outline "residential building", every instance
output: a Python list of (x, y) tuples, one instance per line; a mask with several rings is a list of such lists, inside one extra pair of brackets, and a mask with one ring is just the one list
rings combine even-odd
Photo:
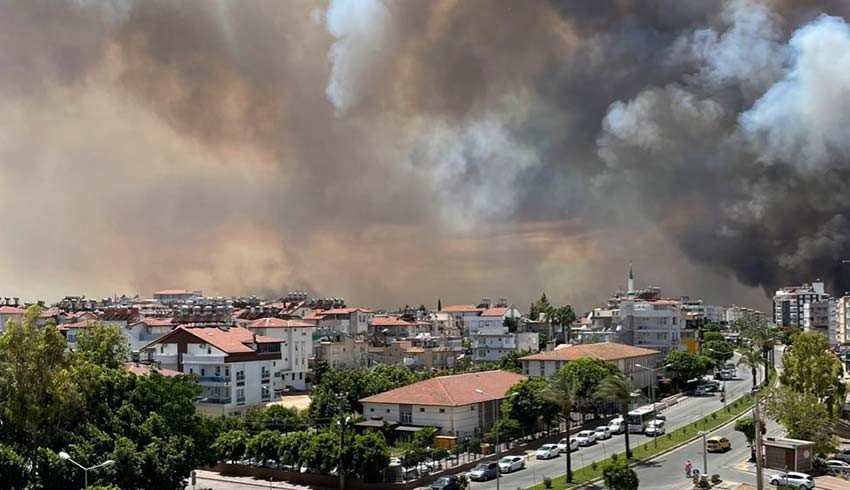
[(831, 319), (830, 326), (828, 334), (830, 345), (847, 345), (850, 341), (850, 337), (848, 337), (848, 331), (850, 331), (850, 295), (846, 295), (835, 300), (835, 314)]
[(756, 321), (764, 318), (764, 313), (750, 308), (734, 305), (725, 309), (726, 324), (730, 325), (738, 321)]
[(803, 329), (807, 331), (812, 331), (820, 333), (829, 337), (830, 319), (837, 320), (837, 303), (832, 297), (818, 301), (814, 301), (804, 304), (803, 310), (804, 314), (803, 323), (804, 321)]
[(198, 375), (202, 391), (197, 409), (202, 413), (213, 415), (241, 415), (250, 407), (262, 406), (276, 398), (276, 394), (282, 392), (284, 385), (283, 379), (273, 377), (272, 373), (279, 371), (283, 361), (281, 339), (258, 335), (250, 330), (240, 327), (188, 327), (180, 326), (144, 347), (143, 360), (160, 368), (170, 369), (181, 373)]
[(405, 319), (392, 316), (376, 316), (372, 318), (370, 327), (374, 338), (383, 339), (402, 339), (414, 337), (420, 334), (431, 334), (433, 326), (430, 321), (410, 321)]
[(373, 311), (363, 308), (333, 308), (324, 310), (316, 310), (303, 318), (306, 321), (316, 321), (317, 332), (323, 335), (343, 334), (346, 335), (360, 335), (367, 334), (374, 315)]
[(264, 318), (255, 320), (249, 323), (247, 328), (258, 335), (282, 340), (282, 362), (275, 366), (274, 378), (282, 380), (285, 386), (290, 386), (298, 390), (306, 390), (306, 376), (309, 370), (309, 360), (313, 354), (313, 341), (314, 325), (303, 321), (274, 318)]
[(723, 306), (708, 305), (704, 305), (704, 315), (706, 323), (721, 324), (726, 323), (726, 310)]
[(478, 362), (497, 362), (513, 353), (526, 351), (535, 352), (539, 351), (539, 334), (531, 332), (519, 332), (513, 333), (509, 332), (507, 327), (501, 326), (480, 327), (475, 333), (470, 336), (473, 361)]
[(782, 327), (806, 328), (811, 316), (810, 304), (828, 299), (829, 295), (824, 290), (824, 282), (816, 282), (799, 286), (784, 287), (776, 291), (773, 300), (773, 321), (777, 326)]
[(508, 319), (519, 321), (522, 315), (520, 311), (512, 304), (508, 304), (506, 298), (500, 298), (500, 300), (496, 305), (492, 305), (489, 298), (483, 298), (477, 309), (479, 314), (475, 315), (469, 314), (465, 316), (465, 322), (467, 329), (467, 334), (471, 336), (476, 334), (481, 329), (486, 329), (499, 328), (505, 326)]
[(184, 302), (190, 300), (203, 297), (202, 291), (193, 291), (182, 289), (168, 289), (159, 291), (153, 293), (153, 299), (158, 302), (165, 305)]
[(659, 350), (665, 353), (670, 350), (677, 349), (686, 350), (687, 346), (682, 343), (681, 332), (683, 326), (678, 301), (657, 299), (653, 300), (633, 299), (624, 299), (620, 301), (616, 320), (614, 340), (620, 343)]
[(351, 369), (369, 366), (368, 341), (357, 339), (349, 335), (338, 334), (334, 335), (326, 336), (324, 340), (314, 343), (313, 348), (314, 355), (313, 360), (314, 365), (318, 363), (326, 364), (330, 369)]
[(394, 430), (404, 432), (413, 432), (423, 427), (435, 427), (440, 435), (459, 436), (474, 436), (488, 432), (500, 415), (502, 401), (510, 387), (527, 378), (518, 374), (502, 371), (488, 371), (474, 373), (437, 377), (361, 399), (364, 416), (372, 420), (381, 420), (401, 424)]
[(473, 329), (478, 327), (478, 320), (481, 310), (477, 306), (469, 304), (463, 304), (461, 305), (450, 305), (442, 308), (441, 312), (449, 315), (454, 321), (455, 326), (467, 335), (471, 325), (474, 325)]
[(132, 353), (138, 354), (144, 346), (161, 337), (171, 331), (175, 326), (172, 318), (142, 318), (129, 324), (124, 331), (127, 337), (130, 348)]
[(0, 335), (4, 332), (7, 324), (10, 320), (15, 321), (20, 321), (26, 313), (25, 309), (12, 305), (4, 305), (0, 307)]
[(522, 365), (522, 372), (529, 377), (548, 377), (559, 371), (566, 363), (584, 358), (598, 359), (616, 366), (623, 374), (631, 379), (637, 388), (641, 389), (653, 384), (653, 377), (650, 371), (636, 367), (637, 363), (646, 368), (656, 368), (660, 360), (661, 351), (610, 342), (558, 346), (555, 350), (533, 354), (519, 358)]
[(448, 369), (453, 368), (458, 358), (464, 351), (461, 338), (435, 337), (421, 335), (416, 338), (400, 340), (396, 340), (385, 346), (368, 348), (369, 359), (382, 364), (404, 365), (412, 369)]

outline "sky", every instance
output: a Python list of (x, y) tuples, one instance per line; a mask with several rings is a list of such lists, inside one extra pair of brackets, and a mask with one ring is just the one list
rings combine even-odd
[(768, 293), (779, 286), (823, 279), (834, 292), (850, 290), (850, 273), (840, 261), (850, 255), (850, 133), (850, 4), (837, 0), (641, 0), (581, 1), (435, 0), (424, 2), (369, 0), (304, 1), (12, 0), (0, 3), (0, 204), (4, 218), (0, 244), (0, 295), (53, 300), (70, 293), (98, 297), (175, 288), (201, 289), (207, 294), (281, 296), (294, 289), (346, 299), (349, 304), (392, 308), (406, 304), (475, 303), (482, 297), (506, 297), (523, 308), (544, 290), (553, 302), (589, 309), (624, 287), (630, 262), (640, 286), (659, 285), (671, 296), (703, 297), (708, 303), (769, 307)]

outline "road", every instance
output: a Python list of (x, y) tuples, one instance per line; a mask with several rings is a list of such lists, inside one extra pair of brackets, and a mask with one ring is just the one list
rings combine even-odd
[[(504, 475), (500, 479), (500, 486), (506, 489), (527, 488), (542, 482), (544, 475), (553, 478), (566, 472), (566, 458), (562, 455), (551, 460), (539, 461), (534, 459), (533, 451), (528, 451), (528, 461), (525, 469)], [(706, 397), (690, 397), (664, 411), (667, 418), (667, 430), (670, 431), (687, 424), (723, 407), (718, 396), (708, 396)], [(595, 461), (607, 459), (611, 454), (623, 452), (625, 448), (622, 435), (617, 435), (608, 440), (601, 441), (590, 447), (586, 447), (572, 453), (572, 465), (574, 471)], [(736, 379), (727, 382), (727, 390), (728, 402), (737, 399), (750, 391), (752, 384), (751, 374), (745, 369), (739, 367)], [(496, 489), (495, 479), (487, 482), (471, 482), (470, 490), (483, 490)], [(652, 439), (642, 434), (630, 434), (630, 443), (633, 447), (647, 443), (652, 443)], [(682, 470), (682, 481), (684, 481), (684, 470)], [(668, 467), (664, 471), (671, 471)]]

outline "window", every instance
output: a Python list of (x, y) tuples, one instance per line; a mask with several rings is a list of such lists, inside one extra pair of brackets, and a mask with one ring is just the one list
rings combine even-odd
[(215, 369), (215, 374), (216, 376), (220, 376), (221, 374), (221, 366), (216, 366)]
[(475, 407), (474, 405), (470, 407), (471, 412), (472, 411), (475, 411)]
[(164, 348), (165, 346), (161, 344), (160, 347), (160, 353), (163, 354), (164, 352)]
[(200, 371), (201, 376), (205, 376), (205, 369), (203, 368), (201, 368), (201, 373)]
[(445, 413), (445, 409), (444, 408), (440, 408), (439, 411), (441, 413)]
[(207, 347), (207, 354), (211, 354), (211, 348), (209, 347)]
[(386, 409), (386, 413), (390, 413), (390, 409)]
[(419, 411), (421, 412), (425, 412), (425, 408), (424, 407), (420, 407)]
[(374, 408), (370, 408), (370, 412), (374, 412)]

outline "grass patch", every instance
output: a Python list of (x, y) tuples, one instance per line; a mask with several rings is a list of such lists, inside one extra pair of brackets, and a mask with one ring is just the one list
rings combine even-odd
[[(728, 404), (726, 409), (722, 408), (707, 415), (694, 423), (690, 423), (672, 432), (657, 437), (657, 448), (652, 441), (642, 445), (636, 445), (631, 448), (632, 457), (629, 462), (636, 462), (647, 459), (673, 447), (697, 439), (699, 431), (710, 431), (726, 423), (752, 408), (754, 401), (752, 394), (748, 394)], [(573, 482), (567, 487), (565, 474), (551, 479), (552, 490), (559, 490), (575, 487), (601, 477), (604, 469), (607, 465), (607, 462), (595, 463), (573, 471)], [(775, 369), (770, 367), (768, 382), (760, 388), (758, 396), (762, 397), (766, 394), (775, 386), (777, 378)], [(542, 483), (529, 488), (529, 490), (544, 490)], [(613, 455), (613, 459), (625, 458), (625, 452)]]

